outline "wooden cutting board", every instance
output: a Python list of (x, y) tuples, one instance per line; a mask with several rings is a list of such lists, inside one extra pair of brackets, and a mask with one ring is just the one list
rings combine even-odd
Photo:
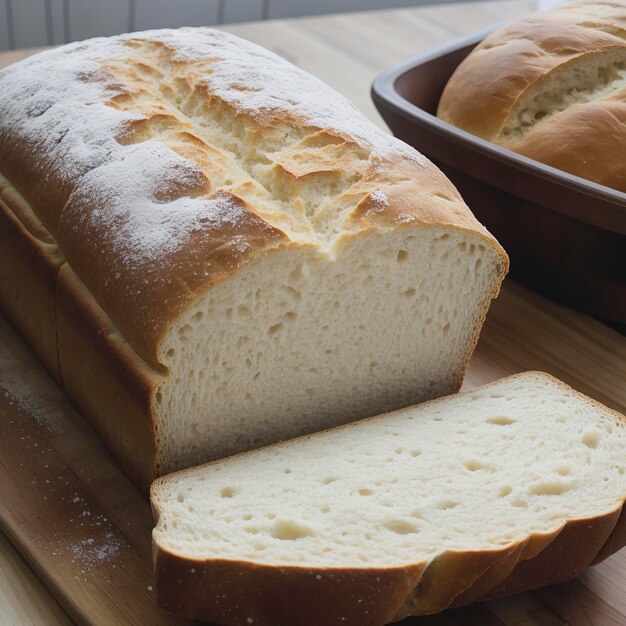
[[(159, 611), (154, 605), (151, 584), (151, 514), (149, 505), (126, 477), (95, 434), (16, 333), (0, 317), (0, 526), (77, 624), (161, 626), (185, 623)], [(494, 304), (466, 378), (468, 388), (524, 369), (546, 370), (610, 406), (626, 412), (626, 338), (603, 325), (554, 304), (510, 281)], [(576, 626), (623, 626), (626, 622), (626, 554), (620, 553), (566, 584), (452, 611), (430, 618), (411, 618), (401, 623), (407, 626), (571, 625)]]

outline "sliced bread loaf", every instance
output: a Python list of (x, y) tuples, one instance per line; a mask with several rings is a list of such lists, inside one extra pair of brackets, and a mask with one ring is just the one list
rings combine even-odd
[(164, 610), (227, 625), (251, 624), (273, 626), (348, 624), (376, 626), (407, 616), (434, 613), (444, 608), (568, 579), (626, 544), (626, 524), (621, 513), (626, 490), (626, 426), (623, 417), (578, 393), (546, 374), (526, 372), (471, 391), (166, 476), (152, 484), (152, 502), (157, 524), (153, 534), (157, 600)]
[(371, 123), (337, 92), (271, 52), (228, 34), (203, 28), (144, 32), (77, 43), (37, 55), (0, 72), (0, 309), (37, 351), (137, 484), (146, 489), (157, 475), (457, 391), (492, 297), (496, 296), (509, 263), (503, 249), (476, 220), (448, 179), (420, 154)]

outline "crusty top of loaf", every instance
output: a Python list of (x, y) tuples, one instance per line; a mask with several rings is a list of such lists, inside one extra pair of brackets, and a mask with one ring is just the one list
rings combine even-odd
[(563, 170), (626, 191), (626, 161), (623, 157), (626, 146), (626, 2), (615, 0), (579, 0), (519, 19), (491, 34), (461, 63), (449, 81), (441, 97), (438, 113), (439, 117), (471, 133)]
[(0, 170), (28, 201), (76, 273), (135, 350), (144, 358), (155, 363), (163, 334), (185, 306), (199, 294), (258, 256), (288, 246), (315, 246), (332, 255), (341, 239), (367, 231), (430, 224), (447, 224), (478, 232), (498, 245), (475, 220), (448, 179), (416, 151), (380, 130), (330, 87), (265, 49), (218, 30), (186, 29), (145, 32), (81, 42), (37, 55), (0, 72)]

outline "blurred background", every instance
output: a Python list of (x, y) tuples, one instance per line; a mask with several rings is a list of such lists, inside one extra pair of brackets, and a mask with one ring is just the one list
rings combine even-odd
[[(236, 22), (301, 16), (350, 11), (414, 6), (442, 3), (442, 0), (0, 0), (0, 50), (6, 50), (60, 44), (96, 36), (103, 36), (153, 28), (226, 24)], [(540, 0), (537, 4), (538, 8), (546, 8), (553, 4), (557, 4), (559, 0)]]

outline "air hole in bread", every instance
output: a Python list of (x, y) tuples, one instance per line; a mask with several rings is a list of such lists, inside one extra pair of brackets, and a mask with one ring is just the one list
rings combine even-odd
[(600, 435), (596, 432), (591, 432), (585, 434), (582, 439), (582, 443), (586, 446), (593, 449), (597, 448), (600, 440)]
[(190, 324), (186, 324), (184, 325), (178, 329), (178, 335), (182, 337), (186, 337), (192, 329), (192, 327)]
[(478, 471), (485, 468), (484, 464), (477, 460), (467, 460), (469, 461), (464, 461), (463, 464), (467, 470), (472, 471), (470, 472)]
[(516, 420), (509, 417), (501, 416), (494, 417), (490, 417), (485, 421), (490, 424), (502, 426), (506, 426), (511, 425), (516, 423)]
[(572, 485), (559, 481), (545, 481), (533, 485), (528, 489), (530, 494), (540, 496), (552, 496), (561, 495), (570, 489)]
[(298, 523), (292, 520), (284, 520), (280, 519), (275, 521), (270, 532), (271, 536), (277, 539), (287, 541), (292, 541), (315, 535), (314, 531), (306, 525)]
[(453, 509), (457, 507), (459, 503), (457, 501), (453, 500), (445, 500), (439, 504), (438, 507), (439, 509), (444, 510)]
[(507, 485), (500, 488), (498, 492), (498, 497), (502, 498), (506, 497), (512, 493), (512, 489), (511, 487)]
[(393, 519), (385, 522), (384, 527), (394, 533), (402, 535), (410, 534), (419, 532), (419, 529), (412, 523), (406, 520), (400, 519)]
[(284, 323), (280, 322), (279, 322), (269, 327), (268, 332), (269, 335), (271, 336), (275, 334), (282, 329)]
[(237, 491), (234, 487), (226, 486), (228, 487), (223, 487), (220, 492), (221, 497), (224, 498), (233, 498)]

